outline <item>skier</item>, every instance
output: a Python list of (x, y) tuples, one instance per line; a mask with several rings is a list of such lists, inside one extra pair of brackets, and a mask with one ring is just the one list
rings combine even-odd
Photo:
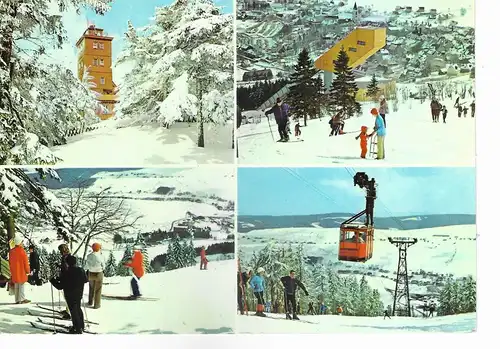
[(30, 300), (25, 298), (24, 289), (24, 285), (28, 280), (28, 274), (30, 274), (30, 267), (27, 255), (23, 247), (23, 241), (21, 237), (15, 235), (14, 242), (14, 246), (9, 252), (9, 264), (11, 275), (11, 281), (14, 285), (14, 289), (15, 301), (16, 304), (23, 304), (30, 303)]
[(207, 270), (207, 267), (208, 261), (206, 257), (206, 250), (205, 246), (202, 246), (200, 253), (200, 270)]
[(384, 320), (385, 320), (387, 316), (390, 320), (391, 318), (388, 310), (386, 310), (388, 309), (384, 310)]
[(341, 134), (344, 134), (343, 129), (344, 125), (344, 121), (342, 120), (342, 116), (341, 112), (338, 112), (334, 117), (333, 115), (329, 122), (331, 129), (330, 136)]
[(245, 294), (246, 286), (249, 280), (251, 279), (252, 275), (252, 269), (247, 269), (249, 270), (240, 274), (239, 272), (237, 276), (238, 286), (239, 284), (238, 291), (238, 305), (240, 312), (241, 315), (244, 315), (245, 309)]
[(446, 106), (443, 105), (442, 107), (443, 119), (443, 123), (446, 123), (446, 119), (447, 117), (448, 111), (446, 107)]
[[(67, 244), (62, 244), (58, 246), (58, 249), (61, 254), (61, 260), (59, 268), (59, 278), (61, 278), (62, 274), (68, 269), (67, 258), (72, 255), (71, 254), (69, 248)], [(65, 319), (69, 319), (71, 318), (70, 311), (67, 300), (66, 301), (66, 309), (61, 313), (64, 320)]]
[(337, 313), (338, 315), (342, 315), (343, 311), (342, 307), (339, 305), (337, 307)]
[(274, 114), (276, 122), (278, 126), (278, 130), (280, 137), (279, 142), (288, 142), (289, 138), (287, 130), (287, 125), (289, 117), (289, 110), (290, 108), (288, 104), (282, 102), (280, 98), (277, 98), (275, 105), (269, 110), (265, 112), (266, 118), (270, 114)]
[(475, 100), (470, 104), (471, 110), (471, 117), (474, 118), (475, 116)]
[(249, 284), (253, 291), (255, 296), (257, 299), (257, 303), (256, 312), (254, 315), (263, 317), (267, 317), (264, 313), (264, 300), (263, 295), (265, 288), (265, 282), (264, 278), (265, 270), (260, 266), (257, 270), (257, 274), (252, 276), (251, 280), (250, 280)]
[(458, 107), (458, 116), (460, 119), (462, 114), (463, 108), (460, 104)]
[[(292, 315), (294, 320), (300, 320), (297, 316), (297, 310), (296, 297), (295, 295), (297, 287), (300, 287), (304, 292), (307, 297), (308, 293), (305, 287), (300, 280), (295, 278), (295, 271), (291, 270), (288, 276), (283, 276), (280, 280), (284, 287), (285, 298), (285, 302), (286, 318), (288, 319), (292, 319), (290, 316), (290, 310), (292, 311)], [(290, 304), (291, 302), (292, 309), (290, 309)]]
[(73, 325), (69, 332), (72, 334), (82, 334), (85, 327), (83, 313), (81, 307), (81, 303), (83, 295), (84, 286), (88, 281), (85, 271), (81, 268), (76, 266), (76, 258), (69, 254), (66, 258), (67, 268), (61, 273), (60, 277), (55, 277), (50, 280), (51, 284), (58, 290), (63, 290), (66, 301), (70, 312)]
[(30, 244), (29, 249), (29, 263), (31, 272), (29, 277), (28, 278), (29, 283), (33, 285), (41, 286), (42, 285), (42, 281), (41, 281), (39, 276), (40, 266), (40, 262), (38, 254), (35, 249), (35, 246), (32, 244)]
[(431, 109), (432, 119), (434, 123), (440, 122), (439, 121), (439, 116), (441, 108), (441, 106), (437, 99), (433, 98), (430, 105)]
[(320, 314), (322, 315), (326, 315), (327, 311), (327, 307), (328, 308), (324, 303), (321, 303), (320, 308)]
[(465, 119), (467, 117), (468, 109), (469, 108), (465, 107), (463, 109), (463, 115)]
[(436, 310), (436, 306), (434, 302), (435, 301), (432, 301), (429, 307), (429, 317), (433, 317), (434, 315), (434, 311)]
[(315, 311), (313, 307), (313, 302), (309, 302), (308, 305), (308, 309), (307, 314), (310, 315), (308, 314), (312, 315), (316, 315)]
[(367, 134), (368, 128), (365, 126), (363, 126), (362, 125), (360, 134), (355, 138), (356, 140), (360, 139), (361, 155), (360, 157), (364, 159), (366, 158), (367, 148), (367, 138), (369, 137)]
[(384, 144), (386, 133), (386, 131), (383, 120), (378, 113), (377, 109), (373, 108), (370, 113), (376, 118), (375, 122), (374, 131), (368, 136), (371, 137), (375, 132), (377, 135), (377, 158), (375, 159), (380, 160), (385, 159), (385, 153)]
[(144, 275), (143, 255), (138, 247), (135, 247), (133, 256), (128, 262), (123, 265), (132, 269), (134, 275), (131, 280), (132, 296), (130, 298), (135, 299), (142, 296), (140, 292), (139, 285), (139, 281)]
[(295, 137), (299, 138), (297, 137), (301, 136), (300, 124), (297, 122), (295, 125)]
[(88, 306), (92, 307), (92, 306), (96, 309), (100, 308), (101, 302), (101, 296), (103, 281), (104, 276), (103, 271), (105, 267), (101, 252), (101, 245), (98, 243), (93, 243), (92, 246), (92, 251), (87, 257), (85, 265), (85, 270), (87, 271), (87, 275), (89, 283), (89, 289)]
[(389, 108), (384, 95), (380, 96), (380, 100), (379, 113), (382, 118), (384, 122), (384, 127), (386, 127), (386, 120), (385, 116), (389, 113)]

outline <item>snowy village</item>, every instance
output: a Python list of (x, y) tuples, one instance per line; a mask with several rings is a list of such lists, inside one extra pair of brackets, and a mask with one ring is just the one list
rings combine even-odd
[(136, 7), (127, 0), (44, 0), (40, 1), (1, 1), (0, 6), (0, 29), (2, 33), (0, 65), (0, 165), (117, 166), (137, 166), (179, 164), (214, 164), (234, 162), (233, 119), (234, 111), (233, 8), (221, 0), (153, 0)]
[[(235, 179), (234, 168), (168, 169), (155, 168), (119, 169), (38, 169), (0, 168), (0, 267), (0, 333), (24, 333), (140, 334), (232, 333), (234, 329), (234, 304), (227, 299), (234, 299), (236, 263), (234, 253), (234, 221)], [(68, 280), (73, 280), (60, 291), (56, 280), (63, 279), (65, 265), (74, 272)], [(81, 283), (75, 273), (79, 270), (88, 272), (88, 282)], [(204, 291), (212, 294), (211, 303), (199, 295), (201, 283)]]
[[(474, 1), (468, 0), (459, 2), (416, 0), (402, 2), (393, 0), (237, 0), (237, 83), (238, 123), (237, 150), (239, 164), (304, 164), (365, 164), (377, 158), (383, 165), (398, 164), (456, 165), (473, 166), (475, 153), (475, 57)], [(455, 137), (446, 137), (451, 132)]]
[[(238, 222), (239, 302), (238, 333), (291, 333), (470, 332), (476, 329), (476, 247), (475, 168), (375, 168), (239, 168), (238, 173)], [(255, 198), (268, 192), (269, 201), (264, 204)], [(426, 199), (432, 195), (432, 202)]]

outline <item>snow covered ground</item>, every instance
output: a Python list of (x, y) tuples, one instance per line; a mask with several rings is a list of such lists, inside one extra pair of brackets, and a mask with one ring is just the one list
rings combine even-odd
[[(387, 237), (414, 237), (418, 239), (417, 243), (408, 249), (408, 270), (410, 278), (410, 293), (428, 294), (436, 292), (432, 285), (440, 277), (432, 273), (445, 274), (451, 274), (456, 277), (464, 277), (470, 275), (476, 278), (476, 225), (461, 225), (434, 228), (430, 229), (406, 230), (402, 231), (376, 229), (374, 236), (374, 248), (373, 257), (365, 263), (338, 262), (338, 247), (339, 229), (317, 228), (293, 228), (254, 230), (247, 233), (238, 233), (238, 247), (242, 261), (246, 261), (251, 257), (253, 252), (261, 249), (270, 242), (285, 246), (303, 243), (305, 255), (311, 257), (322, 258), (322, 263), (334, 262), (334, 268), (341, 271), (345, 274), (359, 275), (366, 274), (369, 285), (378, 289), (384, 304), (392, 304), (392, 295), (386, 290), (394, 288), (394, 273), (397, 267), (398, 259), (398, 249), (387, 241)], [(426, 271), (426, 275), (418, 274), (420, 270)]]
[(473, 332), (476, 328), (476, 313), (430, 318), (401, 318), (395, 317), (384, 320), (383, 317), (356, 317), (331, 315), (313, 316), (300, 316), (300, 320), (305, 320), (312, 323), (301, 322), (285, 320), (285, 314), (268, 314), (268, 318), (262, 318), (255, 316), (238, 316), (237, 321), (237, 329), (238, 333), (258, 333), (277, 334), (292, 333), (296, 334), (311, 333), (368, 333), (397, 332), (401, 333), (410, 332)]
[(126, 125), (120, 120), (104, 120), (97, 130), (70, 137), (67, 144), (53, 147), (52, 150), (56, 156), (63, 160), (56, 165), (65, 166), (95, 167), (99, 166), (112, 167), (182, 164), (188, 165), (234, 163), (234, 154), (231, 144), (233, 123), (223, 126), (205, 125), (205, 148), (197, 147), (198, 129), (198, 124), (177, 123), (167, 129), (155, 125), (143, 126)]
[[(244, 164), (319, 164), (341, 164), (360, 165), (369, 163), (382, 166), (395, 165), (425, 164), (429, 166), (457, 165), (466, 166), (475, 166), (475, 120), (468, 114), (467, 118), (458, 118), (457, 110), (453, 108), (454, 100), (447, 99), (443, 103), (449, 111), (446, 123), (432, 123), (429, 101), (422, 104), (417, 100), (408, 100), (405, 104), (401, 103), (397, 112), (392, 111), (392, 104), (389, 100), (390, 113), (386, 116), (387, 132), (385, 143), (386, 159), (379, 161), (371, 159), (360, 159), (360, 144), (355, 138), (363, 125), (368, 126), (370, 133), (374, 124), (374, 119), (369, 110), (376, 105), (368, 102), (362, 106), (363, 113), (361, 117), (354, 117), (346, 121), (344, 131), (349, 133), (344, 135), (329, 137), (330, 129), (327, 118), (308, 120), (308, 127), (301, 127), (303, 142), (297, 142), (292, 134), (290, 143), (275, 143), (279, 138), (274, 117), (270, 115), (271, 127), (264, 116), (259, 124), (248, 124), (240, 126), (238, 137), (239, 163)], [(250, 111), (243, 114), (262, 114), (260, 111)], [(291, 122), (291, 132), (296, 122)], [(270, 132), (270, 126), (273, 132), (274, 142)]]
[[(130, 301), (102, 299), (100, 309), (87, 308), (86, 312), (90, 321), (99, 323), (99, 325), (91, 325), (90, 330), (97, 333), (114, 334), (202, 334), (233, 333), (235, 322), (235, 305), (229, 300), (234, 299), (235, 291), (234, 277), (236, 268), (234, 260), (209, 263), (207, 271), (200, 271), (198, 266), (159, 273), (145, 275), (139, 283), (144, 297), (160, 298), (158, 301)], [(49, 283), (39, 287), (27, 285), (26, 295), (33, 303), (26, 305), (16, 305), (4, 288), (0, 293), (0, 303), (2, 307), (0, 314), (0, 333), (26, 334), (37, 333), (49, 333), (32, 328), (28, 321), (37, 321), (37, 317), (28, 314), (27, 309), (37, 313), (46, 312), (36, 307), (35, 303), (51, 307), (51, 287)], [(119, 283), (103, 286), (103, 294), (126, 296), (130, 294), (130, 277), (125, 277), (105, 278), (104, 282)], [(88, 286), (86, 285), (83, 298), (86, 302), (88, 295)], [(59, 298), (56, 292), (54, 297), (57, 307)], [(65, 321), (57, 320), (57, 323), (71, 323)], [(52, 319), (44, 318), (51, 323)]]

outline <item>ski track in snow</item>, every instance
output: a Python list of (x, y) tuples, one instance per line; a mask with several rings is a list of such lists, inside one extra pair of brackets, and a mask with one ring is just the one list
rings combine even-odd
[[(307, 164), (340, 164), (361, 166), (369, 163), (376, 166), (425, 164), (427, 166), (442, 166), (447, 164), (457, 166), (475, 166), (475, 119), (470, 117), (470, 110), (467, 118), (458, 118), (456, 109), (452, 108), (455, 101), (448, 99), (443, 102), (449, 111), (446, 123), (431, 123), (430, 102), (426, 101), (422, 104), (415, 99), (401, 105), (397, 112), (392, 111), (393, 104), (389, 101), (390, 114), (386, 115), (387, 131), (385, 142), (386, 160), (360, 159), (360, 144), (355, 138), (363, 125), (368, 126), (371, 133), (374, 123), (374, 117), (370, 115), (371, 103), (363, 104), (363, 115), (346, 120), (344, 131), (353, 133), (330, 137), (329, 118), (308, 120), (308, 127), (301, 127), (303, 142), (283, 143), (275, 143), (278, 138), (277, 126), (272, 116), (270, 116), (271, 128), (273, 132), (274, 142), (271, 136), (267, 120), (263, 116), (260, 123), (242, 125), (239, 130), (238, 140), (239, 164), (271, 164), (284, 163), (288, 165)], [(250, 111), (243, 114), (264, 114), (259, 111)], [(291, 121), (292, 131), (296, 121)], [(292, 134), (291, 140), (295, 140)]]
[[(430, 318), (402, 318), (394, 317), (384, 320), (383, 317), (359, 317), (328, 315), (314, 316), (299, 316), (301, 320), (315, 322), (312, 324), (298, 321), (286, 320), (263, 319), (256, 316), (251, 316), (249, 311), (249, 316), (238, 316), (236, 328), (238, 333), (267, 333), (265, 334), (306, 333), (351, 333), (412, 332), (473, 332), (476, 328), (476, 313)], [(268, 316), (285, 318), (285, 314), (268, 314)]]
[[(102, 300), (100, 309), (87, 308), (88, 319), (100, 325), (90, 325), (90, 330), (98, 333), (115, 334), (206, 334), (233, 333), (235, 322), (235, 303), (228, 300), (234, 299), (235, 292), (234, 277), (236, 271), (235, 260), (219, 262), (209, 262), (207, 271), (200, 271), (198, 266), (190, 267), (162, 273), (146, 274), (139, 283), (144, 297), (159, 297), (159, 301)], [(13, 297), (3, 290), (0, 294), (0, 333), (32, 334), (52, 334), (31, 327), (28, 321), (37, 321), (37, 317), (28, 315), (27, 308), (37, 313), (44, 311), (37, 307), (35, 303), (51, 307), (51, 294), (50, 283), (37, 288), (26, 283), (26, 297), (33, 302), (27, 305), (15, 305)], [(105, 282), (118, 282), (118, 285), (103, 285), (103, 294), (125, 296), (130, 294), (130, 277), (105, 278)], [(87, 301), (88, 283), (85, 288), (83, 301)], [(59, 298), (56, 290), (53, 296), (57, 306)], [(206, 295), (211, 295), (208, 302)], [(51, 319), (43, 319), (51, 322)], [(64, 305), (62, 294), (61, 299)]]
[(198, 127), (196, 123), (190, 125), (183, 123), (174, 124), (170, 129), (150, 126), (129, 126), (118, 129), (118, 120), (107, 120), (103, 126), (96, 130), (69, 138), (68, 144), (51, 148), (55, 155), (63, 160), (56, 165), (62, 166), (99, 167), (122, 167), (156, 165), (181, 164), (190, 165), (232, 163), (234, 154), (231, 145), (233, 123), (223, 126), (205, 125), (205, 148), (197, 148), (197, 139)]

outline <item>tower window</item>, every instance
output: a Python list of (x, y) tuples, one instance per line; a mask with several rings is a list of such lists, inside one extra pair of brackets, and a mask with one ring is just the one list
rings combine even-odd
[(93, 64), (94, 66), (98, 66), (98, 59), (96, 58), (93, 59)]
[(364, 41), (357, 41), (357, 44), (361, 46), (365, 46), (366, 44), (366, 42)]
[(99, 43), (99, 49), (104, 49), (104, 44), (103, 43)]
[(100, 66), (104, 66), (104, 59), (100, 59)]
[(350, 47), (349, 50), (349, 52), (357, 52), (357, 49), (353, 47)]
[(105, 83), (105, 78), (103, 77), (101, 77), (100, 80), (101, 85), (104, 85)]
[(97, 49), (98, 47), (98, 43), (94, 41), (93, 44), (93, 49)]

